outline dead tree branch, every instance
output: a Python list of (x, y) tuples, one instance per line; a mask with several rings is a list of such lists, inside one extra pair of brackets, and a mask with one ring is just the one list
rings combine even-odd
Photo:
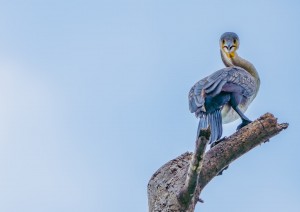
[[(175, 159), (170, 161), (164, 165), (153, 175), (148, 184), (148, 198), (149, 210), (150, 212), (157, 211), (169, 212), (173, 211), (176, 212), (180, 211), (193, 212), (197, 203), (200, 194), (203, 189), (223, 168), (227, 166), (236, 159), (249, 151), (255, 147), (269, 140), (269, 139), (288, 127), (288, 123), (278, 124), (276, 119), (272, 114), (268, 113), (261, 117), (224, 140), (205, 153), (203, 159), (201, 161), (207, 141), (205, 142), (205, 136), (200, 136), (196, 144), (195, 154), (187, 152), (181, 155)], [(202, 150), (196, 148), (201, 146)]]
[(198, 177), (202, 168), (204, 154), (210, 135), (210, 129), (200, 130), (200, 136), (196, 142), (196, 145), (194, 153), (190, 162), (190, 163), (185, 183), (183, 187), (180, 191), (178, 197), (178, 199), (183, 208), (188, 208), (193, 198), (197, 185)]

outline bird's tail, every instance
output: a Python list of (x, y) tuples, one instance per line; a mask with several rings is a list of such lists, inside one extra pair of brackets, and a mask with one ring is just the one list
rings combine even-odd
[(213, 112), (209, 113), (201, 112), (199, 115), (199, 119), (200, 117), (197, 133), (197, 139), (198, 139), (200, 134), (200, 130), (208, 127), (209, 126), (210, 126), (211, 134), (209, 142), (209, 144), (211, 144), (221, 138), (222, 134), (222, 120), (221, 111), (222, 110), (218, 109)]

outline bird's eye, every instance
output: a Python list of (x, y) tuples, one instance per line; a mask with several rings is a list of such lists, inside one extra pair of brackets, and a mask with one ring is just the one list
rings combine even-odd
[(225, 44), (225, 40), (223, 38), (222, 43)]
[(234, 38), (233, 43), (236, 44), (237, 40), (235, 39)]

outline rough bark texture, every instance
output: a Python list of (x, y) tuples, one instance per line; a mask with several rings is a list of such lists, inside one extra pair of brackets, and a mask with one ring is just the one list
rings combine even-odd
[(195, 204), (191, 204), (191, 202), (197, 200), (194, 197), (195, 190), (197, 186), (198, 181), (198, 177), (202, 168), (203, 160), (206, 147), (207, 144), (209, 140), (210, 134), (210, 130), (208, 129), (204, 129), (200, 131), (200, 136), (196, 142), (196, 145), (194, 153), (191, 159), (184, 186), (183, 186), (178, 195), (177, 198), (183, 209), (187, 210), (190, 206)]
[[(201, 153), (203, 157), (204, 150), (197, 150), (198, 141), (196, 144), (195, 155), (200, 153), (200, 160), (198, 156), (197, 174), (195, 179), (195, 173), (189, 168), (190, 164), (195, 165), (195, 158), (192, 160), (194, 154), (189, 152), (185, 153), (163, 165), (151, 178), (148, 184), (148, 197), (149, 211), (176, 212), (180, 211), (193, 212), (201, 192), (211, 179), (217, 175), (223, 168), (227, 166), (233, 161), (253, 148), (260, 144), (269, 140), (269, 139), (288, 127), (287, 123), (277, 124), (277, 120), (272, 114), (268, 113), (258, 119), (222, 141), (204, 154), (204, 159), (201, 161)], [(207, 145), (202, 145), (202, 149)], [(193, 181), (197, 178), (196, 183)], [(204, 137), (200, 135), (200, 139)]]

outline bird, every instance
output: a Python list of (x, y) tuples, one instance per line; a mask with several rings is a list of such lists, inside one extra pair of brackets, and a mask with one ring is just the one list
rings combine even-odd
[(219, 42), (221, 57), (225, 67), (217, 71), (195, 83), (190, 90), (188, 96), (190, 112), (195, 114), (196, 117), (200, 119), (198, 124), (197, 137), (198, 138), (201, 130), (210, 126), (211, 135), (208, 143), (213, 147), (222, 136), (222, 124), (226, 124), (241, 118), (242, 123), (236, 127), (238, 130), (252, 122), (244, 113), (247, 109), (249, 105), (254, 99), (259, 91), (260, 83), (259, 75), (253, 64), (239, 56), (237, 53), (240, 43), (238, 35), (233, 32), (226, 32), (221, 35)]

